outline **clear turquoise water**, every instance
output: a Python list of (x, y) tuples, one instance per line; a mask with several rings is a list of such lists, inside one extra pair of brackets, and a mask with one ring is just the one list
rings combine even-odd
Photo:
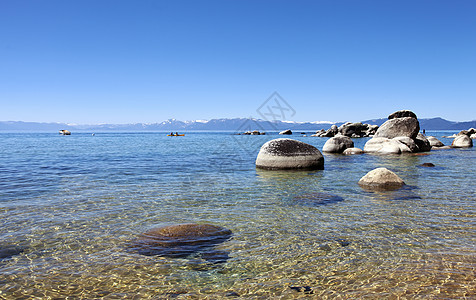
[[(325, 155), (325, 170), (310, 172), (256, 171), (254, 162), (260, 146), (278, 135), (246, 136), (210, 133), (189, 133), (184, 137), (168, 137), (161, 133), (76, 133), (68, 137), (49, 133), (0, 133), (0, 249), (13, 245), (23, 248), (22, 253), (0, 261), (0, 298), (11, 299), (48, 298), (97, 298), (112, 299), (203, 298), (218, 299), (231, 294), (250, 299), (283, 298), (417, 298), (454, 299), (475, 297), (476, 227), (475, 148), (431, 151), (428, 155), (410, 155), (388, 156), (364, 155), (353, 156)], [(233, 230), (233, 237), (216, 248), (229, 253), (228, 262), (213, 265), (201, 257), (175, 258), (144, 256), (129, 251), (127, 245), (141, 233), (156, 226), (194, 222), (215, 224)], [(408, 184), (407, 188), (392, 192), (371, 192), (361, 189), (356, 182), (372, 168), (383, 167), (393, 170)], [(321, 192), (340, 196), (343, 201), (313, 202), (312, 195)], [(322, 149), (326, 138), (291, 136)], [(356, 146), (362, 148), (367, 139), (354, 139)], [(452, 134), (448, 132), (426, 132), (437, 137)], [(436, 168), (419, 167), (424, 162), (434, 163)], [(440, 138), (447, 145), (451, 140)]]

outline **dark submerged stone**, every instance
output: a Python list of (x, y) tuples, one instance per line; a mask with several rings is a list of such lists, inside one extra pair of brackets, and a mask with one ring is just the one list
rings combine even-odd
[(316, 192), (312, 193), (306, 193), (299, 195), (295, 196), (292, 200), (293, 203), (307, 206), (311, 206), (331, 204), (334, 203), (344, 201), (344, 200), (341, 196), (320, 192)]
[(176, 258), (185, 257), (193, 254), (200, 253), (206, 260), (214, 262), (220, 262), (227, 259), (228, 255), (225, 252), (212, 250), (212, 247), (229, 239), (232, 234), (231, 230), (219, 226), (207, 224), (181, 224), (179, 225), (166, 226), (152, 229), (142, 234), (139, 239), (132, 243), (132, 249), (142, 255), (151, 256), (160, 256)]
[(426, 167), (434, 167), (436, 166), (432, 163), (424, 163), (419, 166)]
[(24, 250), (23, 248), (17, 246), (7, 245), (0, 245), (0, 260), (5, 259), (7, 259), (13, 257), (13, 256), (21, 254)]

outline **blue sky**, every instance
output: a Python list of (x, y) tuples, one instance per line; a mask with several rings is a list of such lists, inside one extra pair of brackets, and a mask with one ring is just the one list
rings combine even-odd
[(398, 109), (411, 109), (420, 117), (443, 117), (452, 121), (476, 120), (476, 0), (443, 1), (388, 1), (384, 0), (366, 1), (249, 1), (245, 0), (195, 1), (98, 1), (0, 0), (0, 120), (82, 123), (112, 123), (159, 122), (169, 118), (184, 120), (259, 116), (256, 109), (276, 90), (297, 112), (290, 120), (301, 121), (355, 121), (383, 117)]

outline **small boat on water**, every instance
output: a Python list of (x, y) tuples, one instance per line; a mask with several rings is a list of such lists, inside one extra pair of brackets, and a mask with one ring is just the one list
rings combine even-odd
[(71, 135), (71, 132), (67, 130), (59, 130), (59, 134), (64, 135)]
[(185, 134), (169, 134), (166, 136), (185, 136)]

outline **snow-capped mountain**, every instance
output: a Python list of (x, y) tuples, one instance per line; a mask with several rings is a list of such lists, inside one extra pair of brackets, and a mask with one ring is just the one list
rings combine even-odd
[[(244, 132), (249, 130), (272, 131), (279, 131), (287, 129), (305, 131), (314, 131), (322, 129), (327, 129), (334, 124), (340, 126), (344, 122), (318, 121), (307, 122), (285, 121), (269, 121), (252, 118), (223, 118), (219, 119), (203, 120), (182, 121), (174, 119), (170, 119), (157, 123), (110, 124), (83, 125), (60, 123), (44, 123), (32, 122), (10, 121), (0, 121), (0, 130), (5, 131), (57, 131), (62, 129), (88, 131), (168, 131), (219, 130), (239, 132)], [(428, 130), (461, 130), (476, 127), (476, 121), (462, 122), (456, 122), (450, 121), (440, 118), (432, 118), (430, 119), (419, 119), (421, 128)], [(362, 123), (381, 125), (386, 119), (363, 120)]]

